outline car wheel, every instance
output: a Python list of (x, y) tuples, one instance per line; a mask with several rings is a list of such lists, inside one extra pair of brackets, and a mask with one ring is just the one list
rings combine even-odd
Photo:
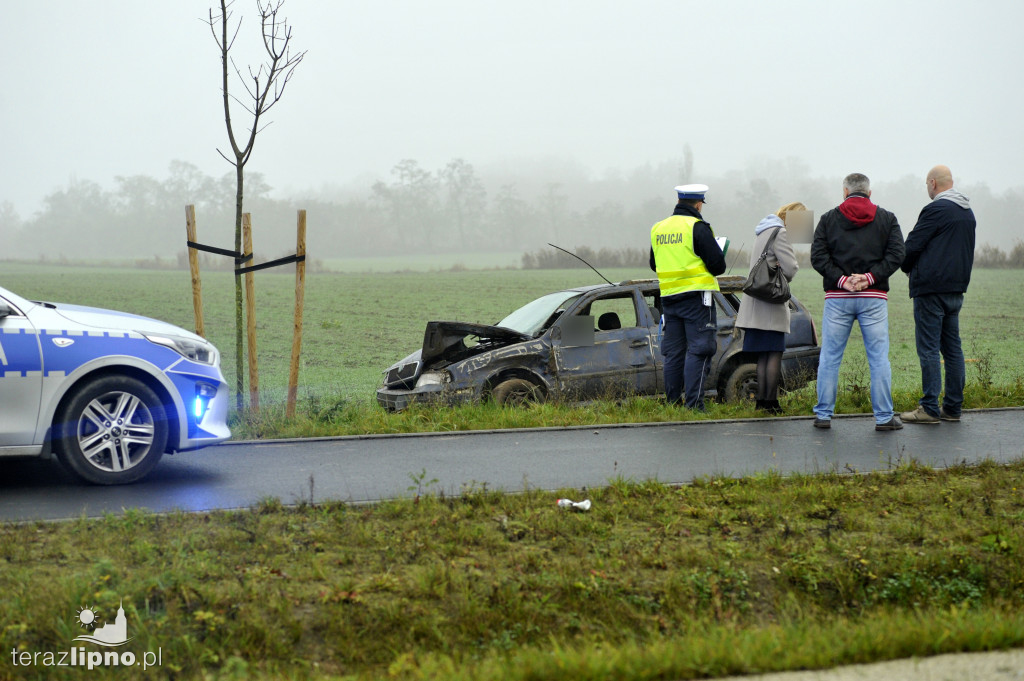
[(726, 401), (731, 402), (744, 400), (749, 401), (756, 401), (758, 391), (757, 370), (756, 364), (749, 363), (737, 366), (726, 380), (724, 392)]
[(59, 460), (67, 469), (87, 481), (97, 484), (119, 484), (135, 482), (150, 472), (163, 454), (168, 439), (168, 426), (163, 406), (154, 391), (137, 379), (125, 377), (105, 377), (85, 384), (72, 395), (55, 426), (59, 439), (57, 450)]
[(491, 393), (493, 401), (500, 406), (518, 406), (524, 404), (543, 401), (543, 392), (537, 385), (525, 379), (514, 378), (505, 380), (495, 386)]

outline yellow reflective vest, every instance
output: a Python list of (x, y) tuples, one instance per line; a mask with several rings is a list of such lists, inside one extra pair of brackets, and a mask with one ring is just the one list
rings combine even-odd
[(719, 290), (717, 278), (709, 272), (704, 262), (693, 250), (693, 227), (700, 219), (692, 216), (674, 215), (652, 226), (651, 243), (662, 297), (692, 291)]

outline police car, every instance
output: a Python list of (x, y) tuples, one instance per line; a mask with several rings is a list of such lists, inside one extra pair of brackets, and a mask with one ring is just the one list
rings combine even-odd
[(67, 469), (84, 480), (101, 485), (135, 482), (151, 471), (163, 454), (195, 449), (227, 440), (228, 388), (219, 367), (218, 349), (199, 336), (171, 324), (140, 316), (95, 308), (30, 301), (0, 287), (0, 456), (48, 456), (52, 450)]

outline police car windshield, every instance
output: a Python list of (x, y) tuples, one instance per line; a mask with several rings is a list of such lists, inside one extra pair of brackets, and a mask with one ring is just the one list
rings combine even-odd
[(527, 335), (534, 336), (554, 322), (554, 313), (565, 308), (581, 295), (579, 292), (569, 291), (561, 291), (543, 296), (516, 310), (500, 321), (496, 325), (514, 330)]

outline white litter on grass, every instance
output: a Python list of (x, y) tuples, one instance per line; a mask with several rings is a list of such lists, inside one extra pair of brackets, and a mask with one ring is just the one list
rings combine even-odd
[(588, 511), (591, 507), (591, 502), (589, 499), (579, 502), (575, 502), (569, 499), (558, 499), (556, 502), (559, 508), (566, 509), (571, 509), (579, 511)]

